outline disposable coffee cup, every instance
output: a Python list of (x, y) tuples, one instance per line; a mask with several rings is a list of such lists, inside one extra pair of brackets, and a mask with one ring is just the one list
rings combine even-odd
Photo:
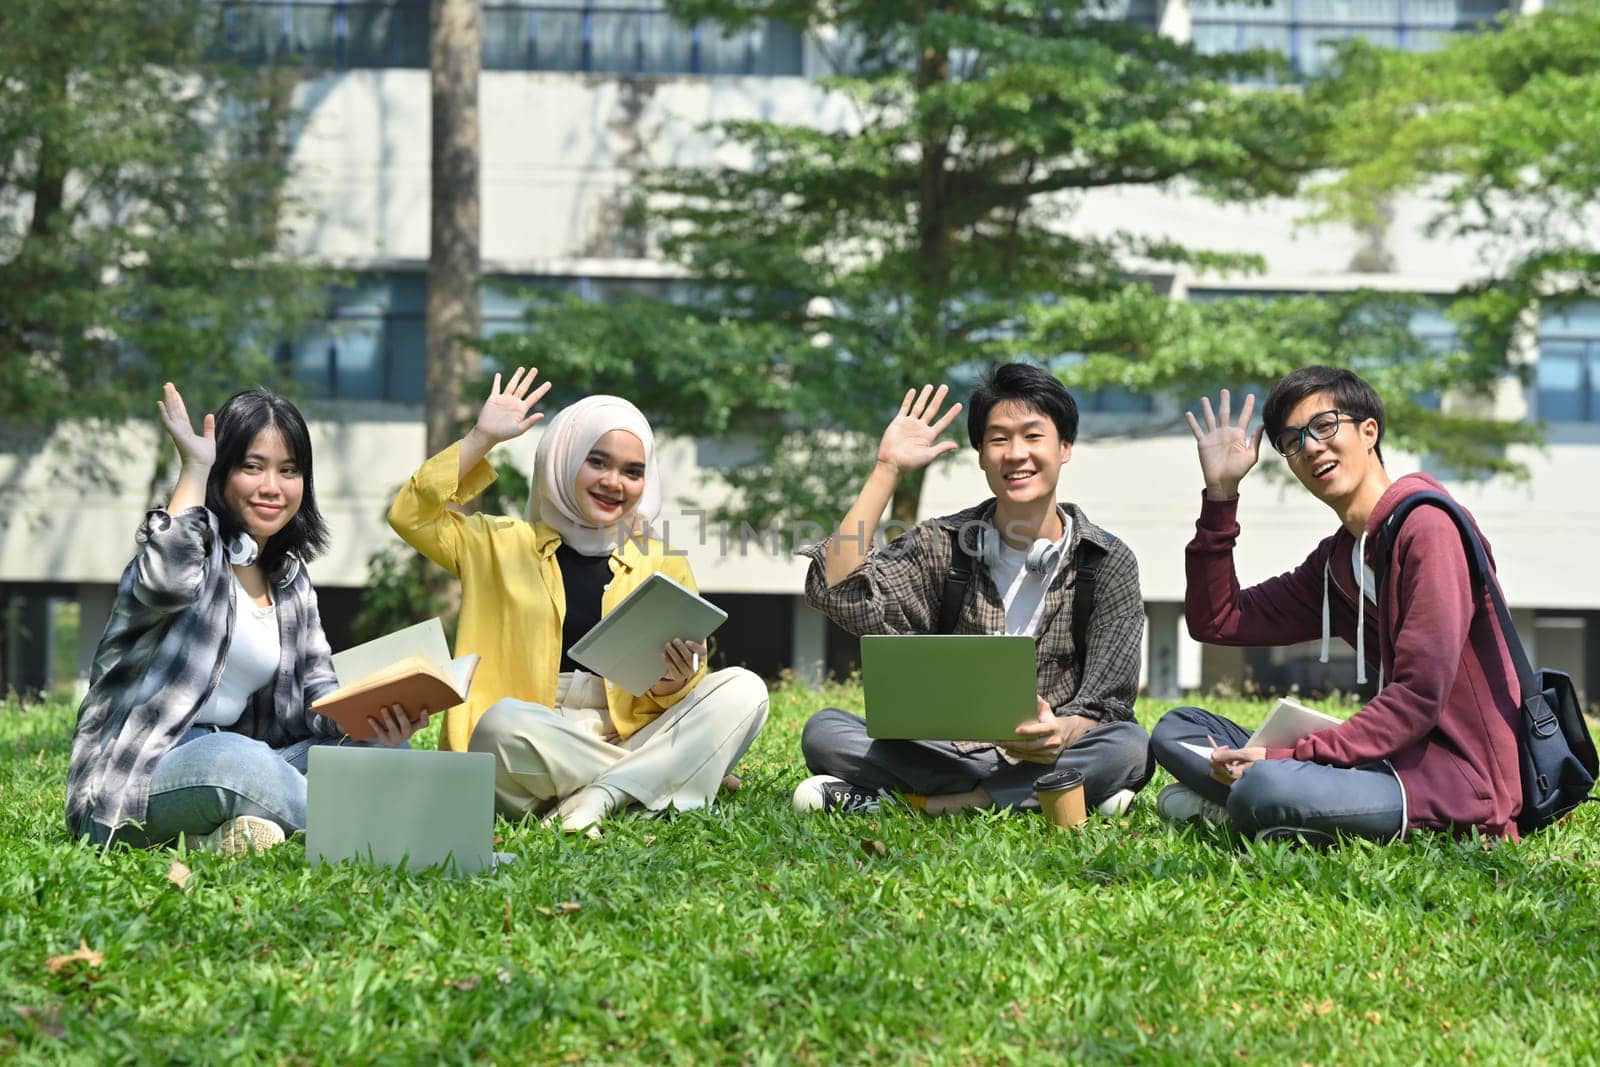
[(1064, 830), (1074, 829), (1084, 824), (1088, 818), (1085, 799), (1083, 773), (1071, 768), (1048, 773), (1035, 780), (1035, 793), (1045, 818), (1051, 825)]

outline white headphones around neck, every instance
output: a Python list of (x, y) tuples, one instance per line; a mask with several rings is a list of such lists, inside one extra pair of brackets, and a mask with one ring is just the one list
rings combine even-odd
[[(1054, 571), (1061, 559), (1062, 550), (1057, 543), (1045, 538), (1038, 538), (1027, 551), (1024, 565), (1026, 572), (1033, 575), (1047, 575)], [(992, 525), (984, 524), (977, 530), (977, 555), (991, 568), (997, 567), (1003, 539)]]
[(259, 546), (253, 537), (242, 530), (226, 539), (224, 547), (230, 564), (236, 566), (251, 566), (259, 556)]

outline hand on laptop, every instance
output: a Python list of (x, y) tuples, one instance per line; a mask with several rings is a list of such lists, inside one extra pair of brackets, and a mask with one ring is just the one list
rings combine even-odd
[(426, 726), (429, 716), (428, 708), (421, 709), (419, 718), (413, 719), (400, 704), (381, 707), (376, 715), (367, 718), (374, 731), (374, 741), (385, 747), (396, 747), (407, 742), (416, 732)]
[(1037, 717), (1018, 726), (1015, 731), (1023, 740), (1001, 743), (1001, 747), (1012, 756), (1027, 762), (1053, 764), (1063, 750), (1070, 746), (1080, 737), (1098, 724), (1093, 720), (1081, 715), (1058, 716), (1042, 697), (1037, 697)]

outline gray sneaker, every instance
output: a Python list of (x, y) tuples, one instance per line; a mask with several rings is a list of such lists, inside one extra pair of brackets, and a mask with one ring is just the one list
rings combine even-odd
[(1228, 826), (1229, 822), (1225, 807), (1205, 798), (1193, 790), (1179, 783), (1173, 783), (1162, 789), (1157, 798), (1156, 808), (1159, 815), (1169, 821), (1182, 823), (1199, 820), (1215, 826)]

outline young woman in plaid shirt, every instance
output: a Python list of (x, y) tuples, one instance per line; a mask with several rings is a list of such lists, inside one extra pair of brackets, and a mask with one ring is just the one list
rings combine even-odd
[[(309, 433), (301, 413), (285, 399), (260, 389), (236, 393), (196, 434), (179, 391), (169, 382), (157, 408), (182, 462), (180, 477), (167, 506), (149, 511), (136, 534), (137, 552), (121, 578), (113, 611), (95, 654), (89, 690), (80, 708), (67, 785), (68, 831), (97, 843), (160, 844), (182, 835), (228, 851), (267, 847), (305, 826), (305, 766), (310, 745), (344, 739), (337, 724), (308, 710), (313, 701), (337, 687), (305, 562), (325, 550), (328, 532), (315, 503)], [(372, 709), (379, 744), (402, 745), (427, 719), (395, 706)]]

